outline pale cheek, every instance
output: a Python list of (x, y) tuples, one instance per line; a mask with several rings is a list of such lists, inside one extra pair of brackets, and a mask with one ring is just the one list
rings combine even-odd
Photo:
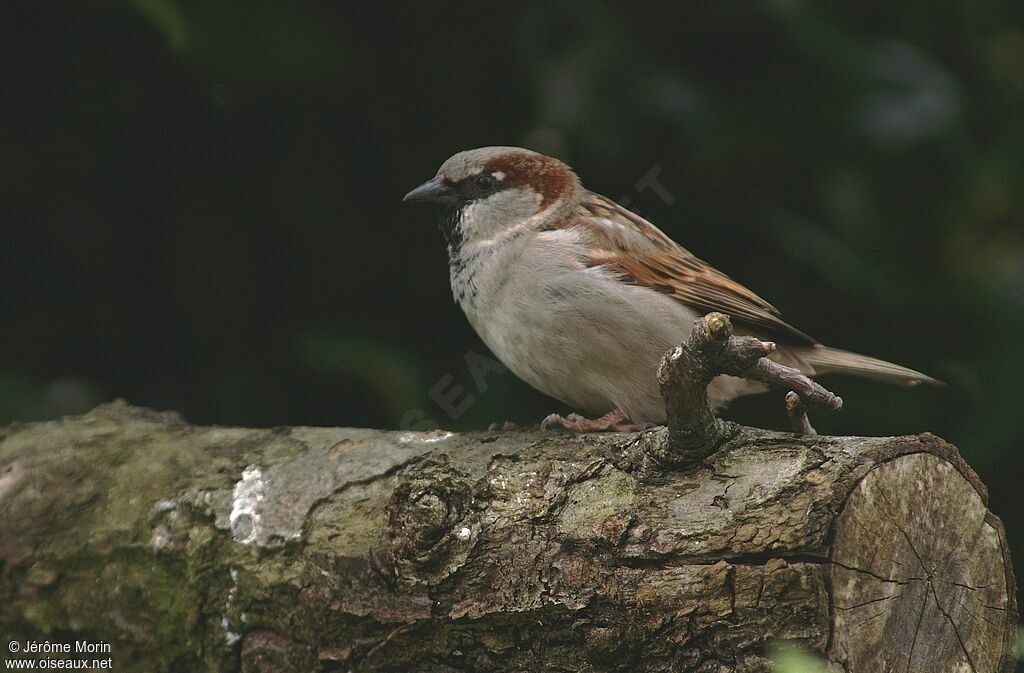
[(494, 237), (506, 229), (532, 217), (539, 212), (540, 196), (531, 190), (516, 189), (499, 192), (485, 199), (471, 203), (464, 208), (463, 219), (466, 236), (472, 240), (481, 240)]

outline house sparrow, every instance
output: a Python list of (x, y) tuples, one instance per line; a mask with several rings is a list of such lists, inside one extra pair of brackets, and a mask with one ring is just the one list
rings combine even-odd
[[(570, 167), (554, 158), (515, 147), (488, 147), (461, 152), (446, 160), (435, 177), (408, 193), (403, 201), (433, 204), (440, 211), (440, 228), (448, 250), (452, 293), (481, 339), (511, 371), (538, 390), (577, 409), (603, 416), (590, 421), (574, 414), (568, 419), (548, 417), (576, 430), (622, 429), (627, 419), (636, 424), (665, 422), (666, 414), (656, 374), (662, 355), (688, 337), (695, 319), (714, 310), (730, 315), (739, 333), (774, 340), (778, 346), (770, 358), (810, 375), (837, 372), (906, 385), (937, 381), (919, 372), (864, 355), (827, 347), (783, 321), (777, 308), (674, 242), (651, 223), (609, 199), (585, 189)], [(710, 402), (718, 408), (739, 396), (767, 390), (763, 383), (721, 375), (708, 388)]]

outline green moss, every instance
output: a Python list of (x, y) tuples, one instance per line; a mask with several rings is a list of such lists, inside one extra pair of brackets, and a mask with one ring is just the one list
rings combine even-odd
[(600, 529), (602, 523), (611, 516), (624, 512), (635, 511), (636, 492), (636, 478), (616, 470), (603, 476), (600, 481), (588, 480), (573, 485), (567, 490), (565, 505), (561, 512), (557, 522), (560, 532), (567, 537), (590, 538)]

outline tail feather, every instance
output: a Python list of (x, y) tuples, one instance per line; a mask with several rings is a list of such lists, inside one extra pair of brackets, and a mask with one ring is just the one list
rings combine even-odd
[(834, 372), (872, 379), (896, 385), (914, 386), (924, 383), (935, 385), (944, 385), (941, 381), (914, 370), (879, 359), (851, 352), (824, 346), (816, 346), (798, 350), (798, 357), (811, 366), (816, 374)]

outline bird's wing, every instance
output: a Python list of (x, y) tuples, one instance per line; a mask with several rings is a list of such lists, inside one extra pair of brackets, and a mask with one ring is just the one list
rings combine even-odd
[(677, 244), (651, 223), (605, 197), (588, 192), (575, 213), (556, 225), (560, 229), (575, 229), (584, 236), (588, 244), (588, 253), (584, 262), (588, 266), (602, 266), (612, 271), (625, 282), (649, 288), (668, 295), (689, 306), (706, 312), (717, 311), (728, 314), (734, 321), (746, 324), (758, 332), (762, 330), (785, 337), (794, 344), (815, 345), (817, 341), (783, 321), (778, 310), (768, 302)]

